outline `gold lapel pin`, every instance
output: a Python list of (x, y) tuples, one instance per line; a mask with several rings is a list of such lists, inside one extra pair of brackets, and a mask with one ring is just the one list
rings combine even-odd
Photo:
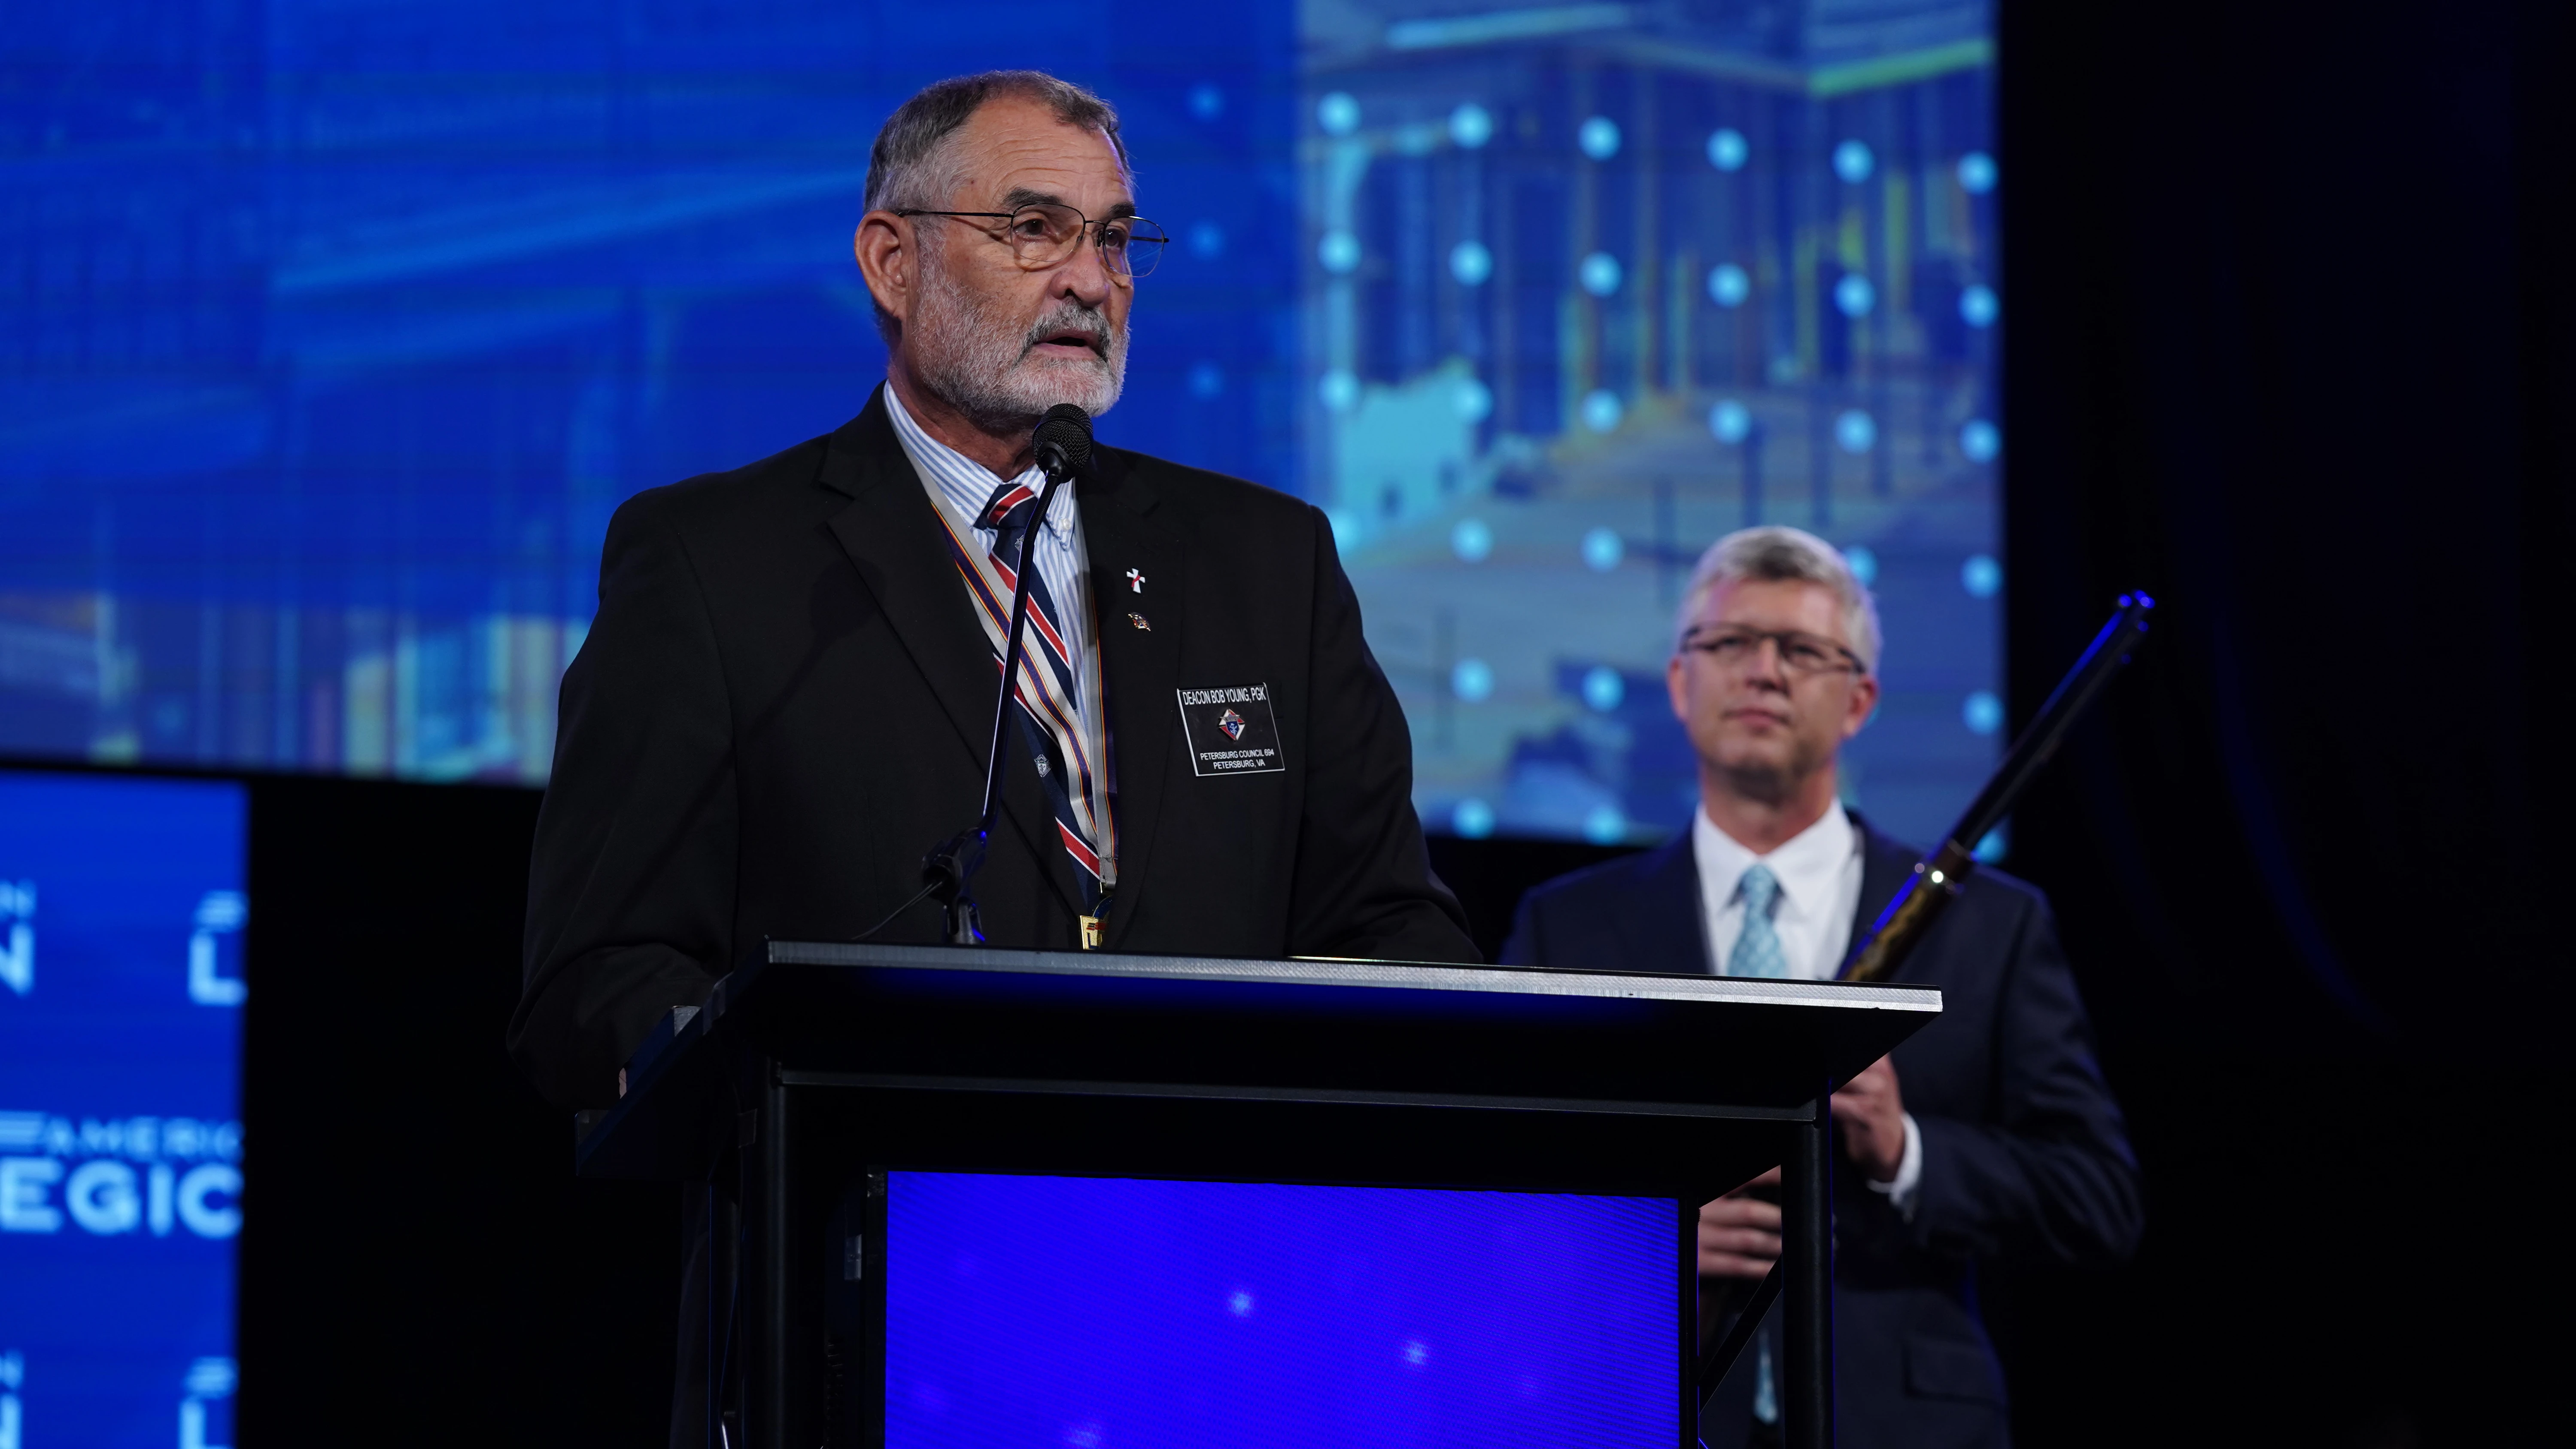
[(1126, 615), (1134, 628), (1150, 632), (1150, 625), (1144, 616), (1138, 613), (1131, 612)]

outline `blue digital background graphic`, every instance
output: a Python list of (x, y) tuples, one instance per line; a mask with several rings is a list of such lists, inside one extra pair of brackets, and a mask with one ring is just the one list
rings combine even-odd
[(206, 1449), (230, 1443), (236, 1255), (243, 1187), (239, 1098), (247, 790), (233, 783), (0, 772), (0, 1449)]
[(885, 1441), (889, 1449), (979, 1449), (1002, 1444), (1131, 1449), (1189, 1446), (1523, 1446), (1667, 1449), (1681, 1433), (1681, 1256), (1677, 1207), (1671, 1200), (1465, 1191), (890, 1172), (887, 1199)]
[(1123, 114), (1143, 209), (1176, 239), (1139, 294), (1128, 393), (1100, 425), (1105, 440), (1268, 483), (1326, 508), (1416, 740), (1417, 803), (1431, 831), (1651, 842), (1688, 819), (1693, 759), (1661, 696), (1672, 612), (1693, 557), (1734, 526), (1793, 522), (1845, 547), (1882, 596), (1888, 639), (1880, 715), (1846, 753), (1845, 792), (1883, 827), (1926, 841), (1972, 796), (2000, 743), (2000, 271), (1991, 22), (1986, 0), (1701, 0), (1679, 5), (1343, 0), (1192, 6), (1129, 0), (938, 8), (881, 0), (100, 1), (18, 14), (0, 44), (0, 753), (540, 783), (550, 767), (557, 682), (588, 627), (606, 518), (636, 490), (753, 460), (835, 427), (859, 409), (884, 363), (848, 250), (872, 136), (893, 105), (927, 80), (996, 66), (1039, 65), (1100, 90)]
[(1794, 524), (1841, 546), (1879, 597), (1887, 641), (1878, 714), (1842, 754), (1842, 793), (1900, 839), (1933, 840), (1973, 795), (2000, 744), (1999, 269), (1991, 14), (1982, 0), (1717, 0), (1672, 6), (1451, 4), (1433, 0), (1340, 0), (1302, 6), (1299, 186), (1308, 243), (1300, 257), (1302, 491), (1330, 511), (1378, 653), (1414, 726), (1418, 807), (1431, 830), (1651, 843), (1686, 824), (1697, 799), (1696, 761), (1665, 695), (1674, 616), (1696, 557), (1721, 534), (1754, 524)]

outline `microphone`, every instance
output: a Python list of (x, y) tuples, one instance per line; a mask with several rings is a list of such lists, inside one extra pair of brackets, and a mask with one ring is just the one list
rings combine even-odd
[(1042, 416), (1034, 432), (1033, 447), (1034, 459), (1051, 485), (1062, 481), (1087, 466), (1093, 446), (1091, 417), (1080, 407), (1068, 403), (1054, 405)]
[(1084, 409), (1068, 403), (1052, 406), (1042, 415), (1033, 435), (1033, 456), (1045, 479), (1030, 526), (1024, 531), (1019, 552), (1000, 688), (995, 708), (980, 819), (974, 827), (941, 843), (924, 857), (922, 877), (927, 891), (943, 904), (945, 942), (954, 945), (982, 945), (979, 909), (970, 894), (971, 879), (982, 863), (999, 808), (1007, 758), (1004, 746), (1009, 710), (1024, 653), (1022, 641), (1030, 591), (1035, 545), (1058, 488), (1087, 465), (1092, 451), (1092, 419)]

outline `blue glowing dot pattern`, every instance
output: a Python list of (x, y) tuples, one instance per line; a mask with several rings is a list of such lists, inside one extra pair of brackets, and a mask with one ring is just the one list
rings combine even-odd
[[(883, 373), (883, 342), (847, 254), (876, 126), (923, 79), (998, 62), (959, 49), (953, 14), (919, 7), (643, 7), (615, 31), (489, 0), (263, 9), (257, 43), (168, 46), (170, 35), (242, 36), (226, 0), (103, 0), (12, 15), (20, 86), (0, 98), (0, 128), (43, 153), (4, 177), (8, 274), (89, 280), (36, 293), (0, 374), (1, 752), (66, 758), (542, 784), (562, 671), (590, 628), (606, 520), (634, 492), (773, 454), (847, 422)], [(1134, 18), (1098, 0), (1014, 12), (1013, 43), (1118, 104), (1142, 208), (1175, 238), (1136, 293), (1126, 385), (1102, 439), (1275, 487), (1321, 508), (1415, 740), (1415, 803), (1434, 832), (1480, 801), (1496, 834), (1651, 843), (1687, 822), (1693, 761), (1654, 693), (1680, 588), (1709, 542), (1745, 524), (1792, 524), (1875, 558), (1886, 619), (1885, 708), (1848, 747), (1862, 809), (1900, 836), (1928, 840), (1975, 790), (2000, 742), (1959, 729), (1959, 700), (2001, 681), (1998, 604), (1958, 587), (1960, 560), (1999, 550), (2001, 286), (1990, 6), (1842, 10), (1783, 0), (1759, 38), (1683, 7), (1207, 6), (1156, 11), (1150, 47), (1100, 46)], [(1489, 559), (1466, 567), (1448, 545), (1465, 517), (1492, 531)], [(1597, 665), (1628, 681), (1616, 711), (1595, 710), (1581, 681)], [(1513, 684), (1470, 702), (1453, 687), (1468, 659)], [(1623, 545), (1607, 570), (1583, 542), (1602, 529)]]
[(1730, 398), (1721, 400), (1712, 406), (1709, 417), (1709, 425), (1712, 436), (1721, 443), (1732, 445), (1743, 443), (1752, 431), (1753, 421), (1750, 411), (1739, 401)]
[(1347, 274), (1359, 265), (1362, 257), (1361, 242), (1350, 232), (1336, 229), (1325, 232), (1317, 241), (1317, 259), (1326, 271), (1337, 274)]
[(1495, 690), (1495, 673), (1491, 666), (1481, 659), (1467, 658), (1459, 661), (1451, 672), (1451, 687), (1458, 700), (1475, 704), (1488, 699)]
[(1999, 319), (2000, 303), (1997, 293), (1989, 286), (1978, 284), (1965, 288), (1960, 294), (1959, 316), (1972, 327), (1983, 329), (1990, 327)]
[(1451, 138), (1458, 146), (1470, 150), (1481, 148), (1493, 137), (1495, 126), (1492, 114), (1482, 106), (1470, 102), (1461, 104), (1451, 113), (1449, 124)]
[(1625, 839), (1629, 822), (1620, 807), (1609, 802), (1590, 806), (1585, 813), (1583, 830), (1584, 838), (1596, 844), (1616, 844)]
[(1970, 693), (1961, 704), (1961, 721), (1971, 733), (1981, 736), (1992, 735), (2000, 729), (2004, 721), (2004, 710), (1999, 697), (1991, 690), (1978, 690)]
[[(1002, 1443), (1124, 1449), (1445, 1443), (1527, 1446), (1670, 1443), (1678, 1424), (1674, 1204), (1668, 1200), (1525, 1193), (894, 1172), (887, 1182), (883, 1441), (888, 1449), (981, 1449)], [(1013, 1252), (1033, 1222), (1045, 1224), (1046, 1252)]]
[(2001, 567), (1993, 557), (1983, 554), (1969, 556), (1962, 566), (1960, 574), (1961, 587), (1974, 599), (1992, 599), (2001, 588), (2003, 580)]
[(1617, 531), (1607, 527), (1597, 527), (1585, 532), (1580, 544), (1581, 556), (1586, 567), (1597, 573), (1606, 573), (1618, 568), (1625, 555), (1625, 545)]
[(1604, 666), (1596, 666), (1585, 673), (1582, 685), (1583, 698), (1590, 707), (1602, 714), (1616, 711), (1624, 699), (1626, 691), (1623, 677), (1617, 670)]
[(1972, 418), (1961, 425), (1958, 440), (1961, 454), (1971, 462), (1980, 463), (1991, 462), (2001, 451), (2001, 433), (1995, 424), (1983, 418)]
[(1450, 819), (1452, 833), (1468, 838), (1483, 838), (1492, 835), (1496, 822), (1496, 817), (1492, 807), (1482, 800), (1474, 797), (1468, 797), (1459, 801), (1452, 809)]
[(1459, 242), (1452, 250), (1450, 256), (1451, 275), (1462, 285), (1471, 287), (1482, 285), (1493, 273), (1493, 259), (1491, 251), (1483, 243), (1470, 239)]
[(1325, 94), (1318, 100), (1315, 112), (1318, 126), (1325, 134), (1338, 137), (1350, 135), (1359, 128), (1361, 117), (1361, 109), (1358, 100), (1347, 92), (1333, 91)]

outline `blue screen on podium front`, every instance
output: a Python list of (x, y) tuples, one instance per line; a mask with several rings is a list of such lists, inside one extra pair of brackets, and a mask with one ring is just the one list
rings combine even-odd
[(1680, 1431), (1680, 1244), (1675, 1202), (1665, 1199), (1468, 1191), (897, 1172), (888, 1178), (884, 1442), (888, 1449), (978, 1449), (1005, 1444), (1140, 1449), (1168, 1446), (1672, 1446)]
[(235, 1257), (243, 1185), (239, 1095), (247, 797), (236, 783), (0, 771), (0, 1449), (203, 1449), (232, 1443)]

